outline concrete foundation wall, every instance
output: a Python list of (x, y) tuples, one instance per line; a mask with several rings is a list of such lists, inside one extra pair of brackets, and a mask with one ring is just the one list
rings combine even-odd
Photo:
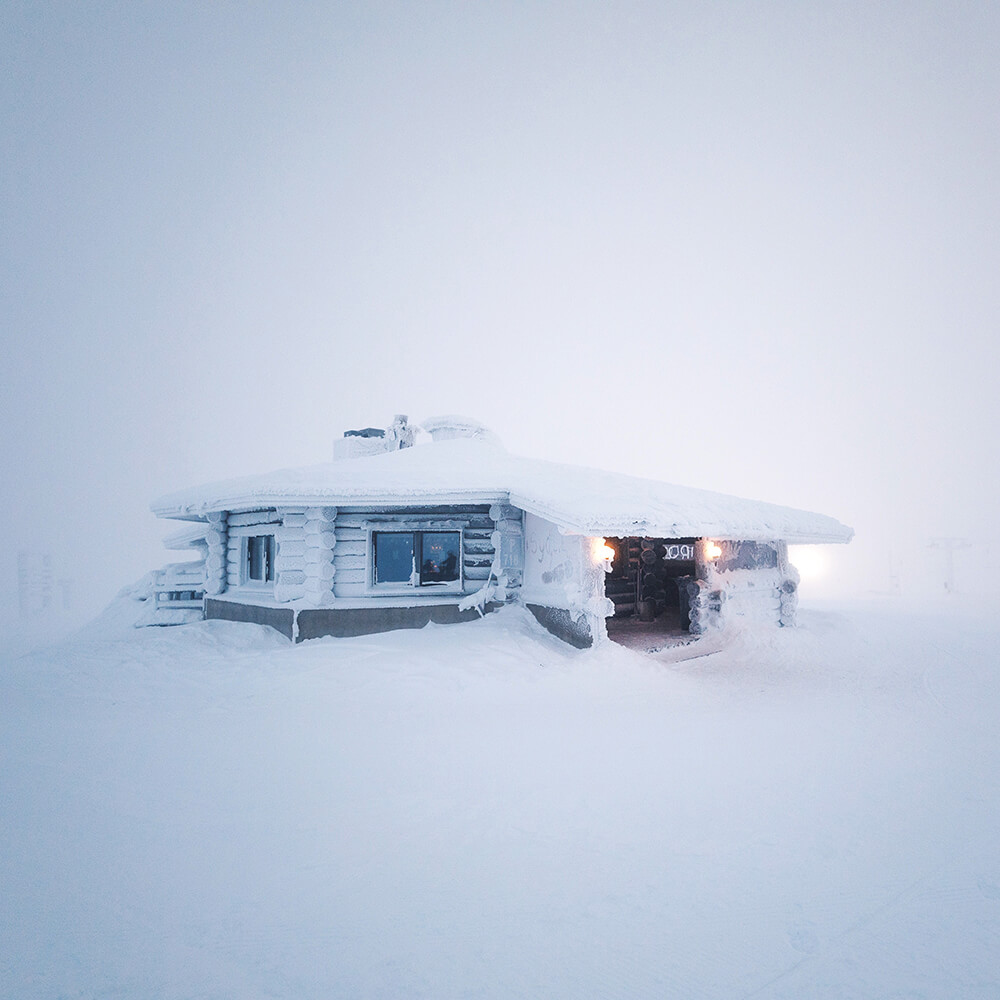
[(273, 608), (209, 599), (205, 603), (205, 618), (258, 624), (270, 626), (291, 640), (293, 638), (294, 614), (291, 608)]
[[(456, 604), (392, 607), (299, 609), (266, 607), (230, 601), (208, 599), (205, 604), (205, 618), (243, 622), (270, 626), (288, 638), (298, 641), (326, 636), (345, 637), (373, 634), (400, 629), (419, 629), (431, 622), (439, 624), (451, 624), (476, 620), (480, 616), (476, 610), (460, 611)], [(485, 605), (488, 614), (501, 606), (494, 603)]]
[(586, 614), (580, 614), (576, 617), (567, 610), (532, 604), (526, 604), (527, 608), (540, 624), (551, 633), (576, 648), (590, 648), (595, 641)]
[[(476, 610), (460, 611), (456, 604), (406, 607), (382, 607), (335, 609), (304, 609), (298, 612), (298, 641), (325, 636), (346, 637), (379, 633), (400, 629), (419, 629), (431, 622), (439, 624), (452, 624), (475, 620), (480, 616)], [(493, 604), (486, 607), (488, 612), (496, 609), (499, 605)]]

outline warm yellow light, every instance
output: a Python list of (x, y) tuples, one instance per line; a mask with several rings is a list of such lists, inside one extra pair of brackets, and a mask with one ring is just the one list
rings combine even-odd
[(704, 556), (706, 560), (711, 561), (719, 558), (722, 554), (722, 548), (716, 543), (707, 539), (704, 544)]
[(615, 549), (607, 544), (605, 539), (599, 537), (592, 539), (592, 557), (595, 562), (609, 562), (614, 559), (617, 553)]

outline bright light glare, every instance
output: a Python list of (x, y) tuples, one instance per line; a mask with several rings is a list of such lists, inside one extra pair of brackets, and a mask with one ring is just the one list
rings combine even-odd
[(716, 543), (707, 539), (704, 544), (704, 556), (707, 561), (712, 561), (719, 558), (722, 554), (722, 548)]
[(613, 560), (616, 555), (615, 549), (608, 545), (603, 537), (592, 538), (592, 557), (597, 563)]
[(823, 546), (812, 545), (797, 545), (788, 547), (789, 560), (798, 571), (803, 581), (820, 579), (826, 575), (829, 567), (829, 557)]

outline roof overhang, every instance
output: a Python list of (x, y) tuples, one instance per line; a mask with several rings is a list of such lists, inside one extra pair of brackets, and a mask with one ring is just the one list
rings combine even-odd
[(150, 506), (159, 517), (200, 521), (215, 511), (241, 512), (278, 507), (360, 507), (384, 509), (499, 503), (511, 505), (549, 521), (565, 533), (590, 536), (703, 537), (725, 540), (779, 540), (795, 544), (846, 543), (852, 539), (854, 530), (827, 516), (772, 504), (603, 471), (513, 456), (491, 444), (468, 440), (454, 440), (417, 446), (394, 452), (207, 485), (160, 498)]

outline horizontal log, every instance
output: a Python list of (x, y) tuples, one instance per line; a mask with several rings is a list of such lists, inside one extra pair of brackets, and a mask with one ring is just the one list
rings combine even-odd
[(745, 595), (730, 595), (725, 605), (732, 609), (735, 613), (740, 614), (744, 609), (767, 610), (780, 611), (781, 607), (779, 600), (770, 598), (749, 598)]
[(282, 554), (279, 552), (276, 556), (274, 565), (277, 572), (295, 570), (302, 571), (306, 571), (307, 563), (305, 557), (301, 555), (294, 555)]
[(306, 512), (306, 517), (309, 522), (320, 522), (328, 524), (336, 520), (337, 516), (337, 507), (311, 507)]
[(366, 531), (362, 528), (354, 526), (343, 525), (338, 518), (335, 528), (335, 533), (338, 544), (350, 541), (366, 541), (367, 537)]
[(320, 522), (307, 525), (304, 532), (304, 538), (308, 545), (320, 545), (328, 548), (333, 546), (336, 541), (336, 535), (332, 525), (325, 522)]
[(157, 580), (155, 584), (158, 588), (169, 588), (178, 589), (177, 585), (203, 581), (206, 575), (202, 570), (194, 572), (169, 572), (164, 574), (161, 579)]
[(408, 522), (421, 522), (432, 524), (450, 525), (457, 529), (491, 532), (495, 526), (487, 517), (456, 511), (438, 511), (432, 512), (415, 508), (390, 513), (386, 512), (339, 512), (335, 522), (338, 528), (345, 527), (361, 528), (367, 525), (377, 525)]
[(341, 530), (348, 529), (352, 529), (361, 530), (368, 521), (370, 516), (362, 514), (340, 512), (335, 523), (338, 534)]
[(229, 540), (240, 539), (248, 537), (268, 535), (276, 535), (277, 529), (282, 526), (276, 522), (274, 523), (239, 526), (233, 527), (229, 533)]
[(359, 556), (364, 557), (367, 552), (367, 544), (363, 539), (353, 540), (340, 540), (338, 537), (334, 550), (334, 555), (335, 559), (339, 559), (345, 556)]
[(726, 588), (726, 592), (733, 598), (747, 596), (751, 598), (760, 597), (765, 597), (779, 599), (782, 595), (780, 589), (774, 586), (755, 587), (753, 586), (733, 586), (731, 585)]
[(464, 549), (466, 553), (487, 553), (491, 554), (495, 551), (491, 537), (483, 539), (466, 537), (464, 541)]
[(466, 568), (473, 567), (491, 566), (493, 562), (493, 553), (484, 555), (478, 554), (467, 554), (463, 559), (463, 563)]
[(333, 566), (335, 559), (334, 555), (335, 547), (324, 547), (317, 548), (308, 548), (305, 557), (306, 564), (310, 566), (317, 565), (326, 565)]
[(264, 510), (242, 513), (229, 514), (228, 522), (229, 527), (240, 527), (279, 523), (279, 517), (276, 510)]
[(334, 554), (334, 564), (339, 572), (343, 570), (357, 569), (364, 570), (367, 564), (367, 559), (365, 555), (343, 554), (337, 549)]

